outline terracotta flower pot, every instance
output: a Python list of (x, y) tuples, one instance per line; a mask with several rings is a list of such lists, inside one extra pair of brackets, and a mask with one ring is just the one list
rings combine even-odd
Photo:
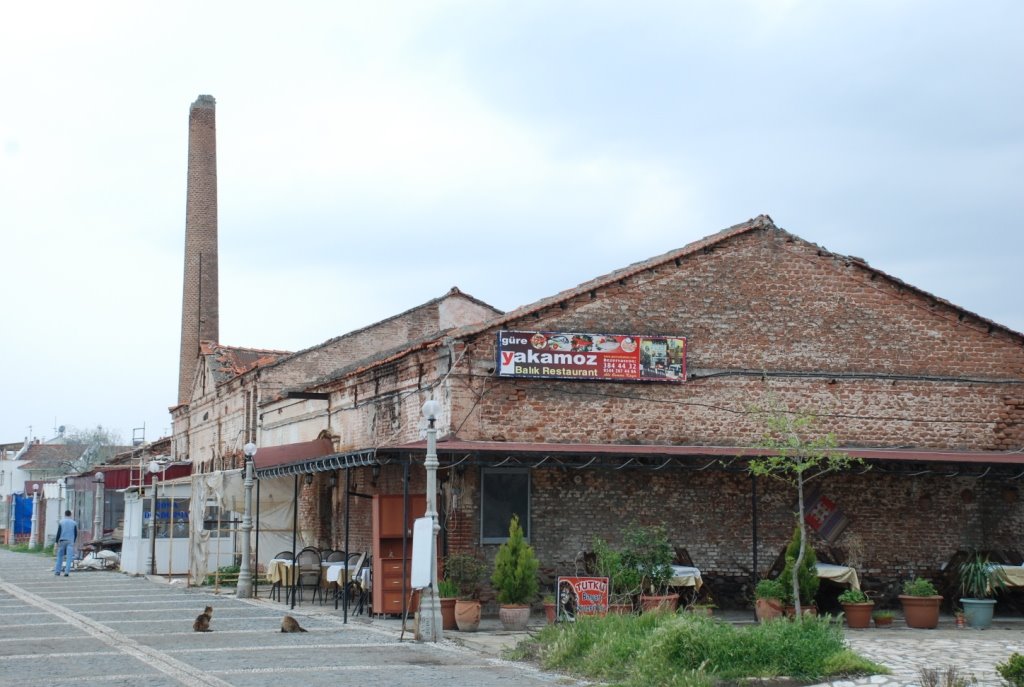
[(763, 622), (783, 616), (784, 607), (781, 599), (767, 598), (755, 599), (755, 613), (759, 622)]
[[(801, 604), (801, 613), (805, 616), (817, 616), (817, 609), (815, 604)], [(791, 605), (786, 605), (784, 608), (784, 613), (787, 618), (794, 618), (796, 614), (795, 606)]]
[(871, 626), (871, 616), (874, 604), (870, 602), (868, 603), (842, 603), (847, 626), (853, 629), (865, 629)]
[(931, 596), (918, 596), (898, 595), (903, 607), (905, 620), (908, 627), (922, 629), (932, 629), (937, 627), (939, 618), (939, 608), (943, 597), (939, 595)]
[(544, 608), (546, 620), (548, 624), (553, 624), (556, 619), (556, 607), (554, 602), (544, 602)]
[(872, 618), (876, 627), (876, 628), (891, 627), (894, 619), (890, 616), (880, 617), (876, 616)]
[(465, 600), (457, 598), (454, 609), (454, 613), (457, 629), (463, 632), (472, 632), (477, 630), (479, 626), (481, 614), (481, 601), (474, 599)]
[(456, 597), (441, 597), (440, 601), (443, 631), (456, 630), (457, 626), (455, 616), (455, 611)]
[(521, 631), (526, 629), (530, 615), (530, 605), (501, 605), (499, 608), (499, 617), (505, 630), (512, 631)]
[(609, 615), (610, 614), (630, 615), (633, 611), (633, 607), (632, 603), (609, 603), (608, 610)]
[(663, 611), (673, 612), (677, 609), (679, 600), (679, 594), (670, 594), (666, 595), (640, 595), (640, 604), (642, 612)]

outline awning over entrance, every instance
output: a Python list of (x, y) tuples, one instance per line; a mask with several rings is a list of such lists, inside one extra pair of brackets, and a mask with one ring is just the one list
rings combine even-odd
[[(624, 469), (657, 469), (668, 468), (746, 470), (747, 459), (769, 455), (771, 451), (754, 447), (632, 444), (583, 444), (528, 442), (466, 441), (449, 437), (437, 441), (437, 451), (442, 468), (469, 462), (495, 466), (554, 467)], [(328, 438), (315, 441), (261, 448), (255, 456), (256, 477), (265, 478), (305, 474), (368, 466), (390, 462), (397, 456), (416, 457), (426, 454), (426, 441), (421, 441), (335, 453)], [(1007, 470), (1020, 471), (1020, 475), (1003, 475), (1015, 478), (1024, 477), (1024, 454), (1018, 452), (960, 451), (839, 447), (839, 451), (882, 467), (889, 464), (895, 472), (915, 468), (922, 463), (943, 464), (955, 471), (961, 467), (972, 468), (971, 472), (997, 466)]]
[(259, 449), (253, 459), (256, 477), (261, 479), (329, 471), (371, 465), (376, 462), (375, 449), (365, 449), (349, 452), (335, 452), (330, 439), (319, 439), (314, 441), (272, 446)]

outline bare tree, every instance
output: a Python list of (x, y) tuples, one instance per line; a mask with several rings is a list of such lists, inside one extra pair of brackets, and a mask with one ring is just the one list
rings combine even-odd
[(756, 476), (766, 476), (784, 482), (796, 488), (798, 507), (796, 515), (800, 534), (799, 552), (792, 570), (791, 581), (797, 619), (802, 617), (798, 572), (807, 550), (807, 536), (805, 518), (804, 491), (807, 483), (828, 473), (849, 468), (852, 464), (863, 464), (862, 459), (852, 457), (838, 450), (835, 435), (831, 433), (816, 433), (817, 415), (806, 412), (795, 412), (785, 409), (776, 400), (770, 400), (767, 407), (756, 407), (751, 410), (762, 423), (763, 432), (757, 446), (771, 451), (770, 456), (749, 460), (749, 471)]

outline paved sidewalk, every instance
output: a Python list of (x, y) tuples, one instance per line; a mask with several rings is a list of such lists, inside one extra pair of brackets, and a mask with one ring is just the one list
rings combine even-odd
[[(145, 580), (110, 571), (75, 572), (70, 579), (52, 577), (53, 558), (0, 552), (0, 607), (10, 632), (0, 632), (0, 675), (19, 664), (32, 665), (32, 657), (57, 656), (56, 661), (45, 661), (43, 674), (33, 673), (39, 684), (69, 684), (63, 680), (88, 662), (105, 668), (122, 661), (127, 685), (142, 677), (152, 687), (164, 684), (168, 671), (183, 682), (194, 684), (244, 684), (261, 675), (302, 673), (306, 685), (334, 684), (338, 674), (371, 676), (398, 657), (405, 669), (397, 676), (388, 671), (390, 684), (475, 685), (466, 679), (478, 668), (485, 670), (490, 682), (503, 681), (512, 684), (583, 684), (561, 676), (540, 674), (500, 659), (504, 652), (544, 624), (542, 614), (535, 615), (527, 632), (505, 632), (496, 618), (485, 618), (475, 633), (445, 632), (445, 641), (435, 647), (446, 656), (440, 662), (430, 643), (411, 642), (411, 620), (403, 643), (399, 643), (401, 619), (350, 616), (347, 630), (333, 604), (304, 603), (291, 610), (287, 604), (267, 599), (265, 587), (257, 600), (237, 600), (231, 588), (214, 595), (208, 588), (188, 589), (180, 582), (157, 578)], [(980, 685), (1003, 685), (994, 667), (1015, 652), (1024, 653), (1024, 618), (998, 618), (990, 630), (956, 629), (951, 617), (943, 617), (937, 630), (911, 630), (898, 619), (891, 629), (846, 630), (847, 641), (854, 651), (891, 669), (892, 675), (823, 683), (835, 687), (878, 685), (882, 687), (918, 687), (921, 667), (943, 670), (951, 665)], [(316, 632), (320, 648), (313, 662), (304, 653), (315, 648), (275, 634), (263, 635), (287, 611)], [(187, 631), (203, 599), (214, 599), (216, 634), (203, 637)], [(753, 623), (750, 612), (721, 612), (718, 617), (731, 623)], [(334, 661), (345, 659), (357, 662), (330, 668), (323, 661), (329, 654)], [(254, 633), (260, 634), (266, 658), (252, 646)], [(457, 664), (459, 679), (437, 669)], [(134, 638), (130, 657), (122, 656), (126, 638)], [(376, 663), (358, 663), (358, 657), (376, 655)], [(174, 636), (176, 648), (165, 647), (160, 640)], [(270, 652), (288, 648), (293, 653), (274, 658)], [(21, 675), (18, 685), (38, 683)], [(264, 657), (264, 668), (251, 666)], [(207, 655), (212, 663), (195, 663)]]

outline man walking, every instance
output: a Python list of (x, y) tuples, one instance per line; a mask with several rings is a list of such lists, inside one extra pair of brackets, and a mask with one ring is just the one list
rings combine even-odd
[(56, 538), (56, 563), (54, 572), (55, 576), (60, 576), (63, 563), (65, 577), (69, 576), (72, 565), (78, 528), (76, 521), (71, 516), (71, 510), (66, 510), (63, 518), (59, 523)]

